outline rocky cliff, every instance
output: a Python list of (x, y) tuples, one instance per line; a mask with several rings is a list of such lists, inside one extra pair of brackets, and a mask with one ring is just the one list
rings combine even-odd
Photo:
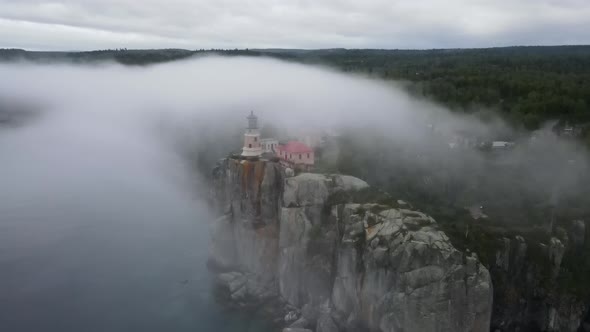
[(587, 256), (583, 249), (586, 235), (585, 224), (580, 221), (573, 221), (569, 233), (559, 226), (556, 233), (534, 237), (530, 234), (522, 235), (506, 234), (502, 237), (498, 237), (493, 259), (490, 263), (490, 269), (494, 285), (494, 305), (492, 327), (494, 331), (590, 331), (590, 319), (588, 311), (588, 283), (590, 276), (583, 268)]
[(218, 293), (232, 304), (243, 309), (250, 309), (271, 317), (282, 327), (290, 326), (291, 330), (308, 329), (319, 332), (350, 331), (489, 331), (492, 308), (492, 286), (489, 273), (474, 254), (466, 254), (456, 250), (431, 217), (408, 208), (404, 202), (383, 204), (368, 202), (372, 191), (364, 181), (350, 176), (339, 175), (303, 174), (286, 178), (284, 168), (275, 162), (226, 159), (215, 168), (212, 201), (222, 216), (213, 225), (211, 251), (209, 266), (217, 273)]

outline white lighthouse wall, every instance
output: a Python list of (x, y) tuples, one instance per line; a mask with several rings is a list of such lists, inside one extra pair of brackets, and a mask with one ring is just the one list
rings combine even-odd
[(245, 156), (259, 156), (262, 154), (262, 150), (259, 133), (251, 131), (252, 132), (244, 134), (244, 145), (242, 155)]

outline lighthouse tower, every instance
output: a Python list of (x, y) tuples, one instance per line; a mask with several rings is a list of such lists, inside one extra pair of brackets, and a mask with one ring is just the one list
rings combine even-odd
[(251, 114), (247, 117), (248, 121), (248, 126), (244, 135), (244, 144), (241, 155), (247, 157), (260, 156), (262, 153), (262, 149), (260, 141), (260, 134), (257, 122), (257, 118), (251, 110)]

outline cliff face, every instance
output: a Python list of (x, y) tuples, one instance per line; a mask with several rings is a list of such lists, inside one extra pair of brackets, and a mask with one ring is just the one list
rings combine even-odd
[(527, 241), (520, 235), (501, 238), (499, 247), (495, 253), (495, 261), (490, 268), (494, 282), (494, 295), (495, 303), (492, 322), (492, 328), (502, 331), (522, 330), (527, 331), (590, 331), (590, 320), (588, 316), (587, 288), (588, 276), (578, 281), (563, 263), (566, 258), (578, 263), (585, 260), (583, 250), (586, 225), (579, 221), (574, 221), (568, 237), (564, 230), (559, 238), (554, 236), (542, 241)]
[(492, 308), (492, 287), (489, 273), (476, 256), (462, 253), (455, 249), (433, 219), (422, 213), (393, 204), (355, 203), (357, 197), (370, 190), (365, 182), (353, 177), (337, 175), (304, 174), (286, 178), (280, 164), (264, 161), (242, 161), (226, 159), (214, 171), (213, 201), (223, 216), (213, 224), (210, 265), (218, 274), (219, 287), (230, 302), (241, 307), (254, 308), (278, 319), (280, 325), (322, 331), (356, 331), (365, 329), (373, 331), (489, 331)]

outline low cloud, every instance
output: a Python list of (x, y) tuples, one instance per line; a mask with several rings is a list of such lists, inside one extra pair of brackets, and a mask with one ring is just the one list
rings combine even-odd
[[(253, 109), (264, 125), (291, 130), (311, 130), (334, 129), (353, 139), (348, 147), (357, 154), (348, 155), (346, 162), (361, 168), (357, 174), (376, 185), (396, 190), (395, 195), (412, 200), (419, 192), (450, 201), (460, 207), (474, 204), (495, 206), (498, 217), (518, 219), (513, 222), (526, 221), (527, 215), (519, 215), (514, 211), (537, 210), (541, 214), (562, 205), (568, 208), (567, 215), (573, 217), (585, 215), (582, 198), (586, 196), (589, 169), (586, 150), (572, 141), (558, 139), (549, 128), (532, 134), (509, 127), (489, 110), (481, 110), (473, 115), (457, 115), (434, 103), (412, 98), (394, 83), (369, 79), (361, 76), (347, 75), (323, 68), (282, 62), (270, 59), (246, 58), (205, 57), (146, 67), (125, 67), (114, 63), (90, 66), (17, 64), (0, 66), (0, 99), (33, 102), (44, 107), (40, 120), (31, 122), (27, 130), (55, 126), (68, 128), (63, 134), (92, 134), (93, 145), (88, 146), (88, 153), (100, 148), (101, 136), (112, 145), (119, 141), (130, 146), (127, 152), (131, 157), (135, 153), (149, 159), (153, 148), (164, 156), (179, 152), (191, 161), (185, 164), (207, 173), (217, 159), (239, 149), (246, 115)], [(481, 141), (504, 140), (517, 143), (514, 148), (496, 155), (479, 151)], [(469, 148), (453, 146), (453, 142), (475, 139)], [(171, 176), (182, 170), (175, 166), (164, 170)], [(195, 190), (201, 185), (189, 180)], [(106, 146), (101, 153), (110, 154)], [(51, 146), (48, 151), (62, 148)]]

